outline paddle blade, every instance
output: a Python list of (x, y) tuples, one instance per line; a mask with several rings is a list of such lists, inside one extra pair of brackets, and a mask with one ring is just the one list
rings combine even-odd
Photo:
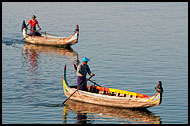
[(22, 27), (21, 31), (24, 31), (22, 30), (26, 27), (25, 20), (23, 20)]

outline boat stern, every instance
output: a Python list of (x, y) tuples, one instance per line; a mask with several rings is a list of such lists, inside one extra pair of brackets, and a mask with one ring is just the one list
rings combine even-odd
[(69, 37), (71, 38), (67, 40), (67, 43), (70, 43), (72, 45), (76, 43), (78, 43), (79, 30), (79, 26), (77, 25), (76, 24), (76, 28), (74, 33), (75, 34)]
[(155, 88), (157, 92), (157, 94), (161, 95), (160, 96), (160, 100), (159, 104), (161, 104), (162, 100), (162, 95), (163, 91), (162, 82), (160, 81), (159, 80), (156, 88), (155, 86)]
[(75, 33), (77, 36), (77, 41), (78, 43), (79, 31), (79, 25), (76, 25)]
[(79, 34), (79, 25), (76, 25), (75, 34), (76, 32), (78, 37)]
[(69, 86), (66, 79), (66, 64), (64, 67), (63, 80), (63, 89), (66, 96), (70, 95), (69, 94), (68, 88)]
[(23, 21), (22, 26), (22, 30), (21, 28), (23, 35), (24, 39), (27, 35), (26, 24), (24, 19)]
[(156, 106), (160, 105), (162, 101), (162, 95), (163, 91), (162, 82), (160, 81), (158, 81), (158, 84), (156, 88), (155, 86), (156, 92), (156, 94), (150, 97), (148, 97), (148, 99), (146, 101), (147, 104), (149, 104), (149, 107)]

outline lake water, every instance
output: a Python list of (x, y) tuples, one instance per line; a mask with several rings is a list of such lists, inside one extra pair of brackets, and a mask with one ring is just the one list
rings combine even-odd
[[(90, 3), (86, 2), (64, 2), (60, 3), (42, 2), (33, 3), (27, 2), (3, 2), (2, 5), (2, 124), (9, 124), (73, 124), (80, 123), (103, 124), (144, 124), (148, 123), (167, 124), (179, 124), (188, 123), (188, 3), (182, 2), (161, 3), (137, 2), (139, 3), (129, 2), (114, 3), (94, 2)], [(72, 101), (68, 102), (67, 106), (63, 106), (62, 103), (66, 98), (64, 94), (62, 84), (63, 68), (66, 63), (67, 67), (67, 80), (70, 85), (76, 85), (76, 77), (73, 66), (77, 58), (80, 60), (85, 56), (92, 60), (88, 63), (91, 69), (96, 75), (91, 79), (101, 85), (107, 87), (126, 90), (140, 93), (148, 95), (152, 95), (156, 93), (154, 88), (159, 80), (162, 80), (164, 91), (162, 104), (142, 111), (133, 111), (129, 109), (118, 109), (79, 103)], [(69, 49), (33, 45), (24, 43), (21, 30), (22, 20), (28, 21), (34, 13), (43, 31), (54, 34), (67, 37), (73, 34), (76, 24), (79, 24), (79, 42), (71, 47), (73, 49)]]

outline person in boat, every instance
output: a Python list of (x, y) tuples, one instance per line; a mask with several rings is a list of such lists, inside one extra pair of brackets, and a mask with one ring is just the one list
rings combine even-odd
[(37, 19), (36, 21), (36, 17), (34, 14), (32, 17), (28, 22), (26, 26), (26, 29), (30, 23), (30, 34), (28, 35), (33, 36), (41, 36), (41, 34), (40, 33), (36, 31), (36, 24), (38, 27), (40, 31), (41, 29), (39, 25)]
[[(77, 89), (78, 87), (80, 91), (81, 90), (87, 91), (88, 90), (87, 87), (87, 82), (86, 82), (85, 81), (86, 81), (86, 76), (87, 72), (90, 76), (94, 76), (95, 74), (91, 72), (91, 71), (88, 65), (87, 66), (88, 61), (89, 61), (91, 60), (86, 57), (85, 56), (82, 60), (82, 63), (78, 65), (77, 70), (76, 74), (77, 72)], [(82, 85), (83, 84), (84, 85), (82, 87), (79, 87)], [(82, 83), (84, 83), (84, 81), (85, 83), (85, 84)]]

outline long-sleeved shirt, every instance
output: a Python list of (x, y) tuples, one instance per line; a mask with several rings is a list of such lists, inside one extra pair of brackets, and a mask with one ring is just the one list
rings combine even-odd
[(77, 70), (76, 74), (77, 72), (77, 76), (86, 76), (87, 72), (90, 76), (91, 72), (89, 66), (86, 64), (82, 64), (82, 62), (79, 66), (78, 64)]
[(39, 21), (35, 20), (30, 19), (28, 22), (28, 25), (29, 23), (32, 27), (36, 25), (37, 24), (38, 26), (38, 22)]

